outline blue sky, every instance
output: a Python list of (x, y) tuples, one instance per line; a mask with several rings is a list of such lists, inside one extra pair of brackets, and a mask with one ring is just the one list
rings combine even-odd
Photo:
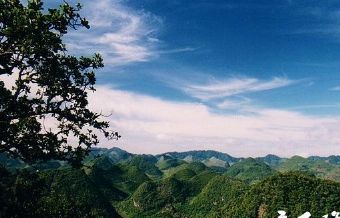
[[(139, 30), (121, 35), (122, 39), (137, 33), (138, 40), (134, 42), (134, 49), (145, 48), (134, 57), (130, 57), (118, 67), (113, 64), (107, 64), (105, 69), (106, 75), (98, 75), (99, 83), (111, 83), (123, 89), (174, 100), (198, 100), (188, 98), (180, 91), (163, 81), (167, 79), (191, 81), (195, 80), (196, 74), (200, 74), (200, 83), (210, 80), (227, 80), (233, 77), (254, 78), (267, 81), (277, 77), (295, 81), (296, 83), (277, 90), (256, 93), (250, 96), (258, 106), (281, 108), (293, 108), (308, 113), (326, 115), (339, 113), (336, 104), (340, 98), (340, 94), (331, 90), (340, 84), (340, 12), (340, 4), (335, 1), (322, 2), (318, 1), (165, 1), (140, 0), (138, 1), (117, 1), (113, 3), (135, 12), (137, 17), (143, 20)], [(97, 33), (115, 31), (113, 26), (104, 27)], [(248, 92), (241, 97), (249, 97)]]
[[(117, 145), (132, 152), (145, 153), (157, 153), (172, 150), (211, 149), (219, 150), (239, 156), (254, 156), (274, 153), (283, 156), (298, 154), (305, 156), (315, 154), (327, 155), (336, 153), (340, 155), (340, 118), (340, 2), (335, 0), (320, 1), (308, 0), (269, 0), (265, 1), (243, 0), (222, 1), (148, 0), (100, 0), (96, 1), (82, 0), (84, 7), (82, 14), (90, 20), (91, 30), (72, 31), (65, 39), (70, 52), (77, 55), (87, 55), (97, 51), (104, 56), (105, 68), (98, 72), (98, 93), (91, 97), (92, 108), (114, 114), (111, 118), (112, 126), (122, 132), (123, 138)], [(103, 142), (103, 146), (112, 146), (111, 142)]]

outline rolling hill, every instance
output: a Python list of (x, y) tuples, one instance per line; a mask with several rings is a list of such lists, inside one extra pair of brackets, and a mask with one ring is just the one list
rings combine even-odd
[(131, 154), (120, 149), (98, 149), (89, 155), (81, 169), (74, 169), (62, 163), (52, 161), (33, 166), (29, 166), (21, 162), (4, 156), (0, 156), (0, 206), (0, 217), (9, 217), (9, 213), (17, 217), (85, 217), (164, 218), (171, 217), (204, 218), (229, 217), (246, 218), (250, 217), (265, 218), (277, 217), (277, 210), (286, 210), (289, 217), (297, 217), (306, 211), (310, 211), (314, 217), (320, 217), (340, 208), (340, 169), (337, 160), (337, 156), (323, 157), (314, 156), (307, 158), (296, 156), (289, 158), (283, 158), (273, 155), (256, 158), (234, 158), (225, 154), (211, 151), (173, 152), (160, 155), (141, 155)]
[(327, 161), (318, 158), (316, 159), (309, 158), (305, 158), (298, 156), (293, 156), (282, 163), (275, 168), (276, 169), (281, 172), (296, 171), (301, 171), (308, 172), (315, 175), (320, 178), (338, 181), (340, 181), (340, 166), (338, 165), (332, 164)]

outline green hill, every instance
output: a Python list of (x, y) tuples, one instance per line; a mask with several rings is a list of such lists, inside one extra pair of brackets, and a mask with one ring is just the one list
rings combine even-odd
[(93, 162), (91, 166), (85, 168), (88, 175), (91, 180), (100, 188), (102, 192), (106, 194), (111, 201), (124, 199), (132, 193), (143, 183), (151, 179), (142, 171), (135, 166), (132, 166), (127, 163), (123, 163), (114, 165), (108, 157), (105, 156), (96, 158)]
[(188, 164), (182, 165), (181, 169), (174, 172), (170, 177), (176, 179), (185, 183), (190, 191), (190, 193), (188, 197), (194, 196), (199, 193), (210, 180), (219, 174), (210, 168), (207, 167), (203, 164), (199, 162), (193, 162)]
[[(278, 217), (277, 210), (285, 210), (289, 217), (297, 217), (307, 211), (311, 212), (313, 217), (321, 217), (326, 214), (328, 214), (340, 207), (340, 184), (335, 182), (327, 181), (315, 178), (300, 172), (293, 172), (295, 173), (290, 173), (272, 176), (257, 184), (251, 187), (244, 197), (237, 210), (233, 212), (234, 217), (254, 217), (269, 218)], [(228, 208), (224, 208), (227, 214)]]
[(141, 170), (151, 177), (155, 177), (157, 178), (162, 176), (163, 174), (156, 166), (158, 159), (155, 157), (151, 155), (136, 155), (130, 160), (124, 163), (127, 164), (130, 166), (134, 166)]
[(185, 163), (186, 163), (185, 161), (178, 159), (169, 158), (167, 159), (163, 158), (163, 155), (158, 161), (156, 165), (160, 170), (166, 170), (170, 168), (176, 167)]
[(188, 187), (182, 182), (174, 178), (169, 178), (159, 181), (155, 181), (143, 183), (136, 191), (128, 200), (119, 204), (119, 210), (122, 215), (123, 213), (125, 217), (137, 218), (146, 217), (168, 217), (165, 213), (168, 213), (170, 218), (171, 211), (174, 207), (174, 204), (183, 202), (189, 193)]
[(193, 162), (189, 163), (185, 162), (184, 163), (175, 167), (170, 168), (164, 171), (164, 175), (165, 177), (169, 177), (174, 175), (177, 174), (181, 174), (181, 171), (185, 171), (187, 172), (191, 171), (197, 174), (204, 171), (208, 169), (208, 167), (204, 164), (200, 162)]
[(69, 170), (59, 170), (51, 172), (48, 172), (44, 175), (48, 182), (49, 193), (47, 195), (43, 195), (40, 201), (44, 206), (44, 211), (49, 212), (45, 217), (96, 217), (118, 217), (118, 215), (97, 186), (87, 177), (85, 173), (80, 170)]
[(185, 205), (188, 201), (201, 192), (203, 188), (207, 185), (210, 180), (214, 178), (217, 174), (211, 171), (203, 164), (199, 162), (195, 162), (187, 164), (181, 165), (179, 170), (176, 171), (168, 177), (163, 179), (144, 183), (132, 194), (130, 198), (118, 205), (120, 213), (127, 217), (176, 217), (179, 213), (181, 205)]
[(286, 159), (287, 158), (282, 158), (278, 156), (270, 154), (263, 157), (260, 157), (256, 158), (256, 159), (261, 161), (272, 167), (276, 167), (280, 164), (284, 162)]
[(109, 149), (105, 148), (99, 148), (95, 147), (94, 149), (93, 147), (89, 155), (86, 157), (85, 162), (97, 158), (95, 157), (103, 156), (107, 157), (114, 163), (118, 163), (122, 161), (130, 160), (134, 155), (123, 150), (119, 148), (115, 147)]
[(281, 164), (276, 167), (277, 170), (281, 172), (296, 171), (302, 171), (311, 173), (315, 175), (320, 178), (333, 180), (338, 181), (340, 181), (340, 166), (332, 164), (320, 159), (315, 160), (298, 156), (293, 156)]
[(225, 174), (233, 178), (239, 179), (244, 181), (248, 183), (252, 183), (260, 181), (269, 176), (273, 175), (276, 172), (272, 168), (263, 162), (255, 159), (253, 158), (247, 158), (235, 164), (228, 168)]
[(190, 196), (195, 196), (201, 192), (204, 187), (208, 184), (211, 179), (219, 175), (219, 174), (209, 171), (203, 171), (190, 179), (188, 182), (190, 192), (191, 192)]
[(190, 209), (185, 209), (187, 214), (191, 217), (198, 217), (196, 218), (205, 217), (222, 217), (221, 210), (225, 207), (229, 208), (233, 208), (238, 206), (238, 202), (240, 202), (249, 186), (238, 180), (235, 180), (225, 175), (221, 176), (217, 176), (211, 179), (207, 185), (203, 188), (202, 192), (193, 199), (188, 207)]
[(176, 179), (184, 181), (188, 180), (197, 175), (192, 169), (186, 168), (181, 170), (180, 170), (176, 172), (170, 177), (175, 178), (176, 178)]

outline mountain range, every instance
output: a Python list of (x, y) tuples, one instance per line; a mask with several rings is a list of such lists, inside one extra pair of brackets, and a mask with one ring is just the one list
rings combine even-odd
[(30, 166), (18, 160), (11, 159), (4, 154), (0, 154), (0, 192), (0, 217), (135, 217), (238, 217), (270, 218), (278, 216), (277, 210), (286, 210), (289, 217), (297, 217), (307, 211), (311, 212), (314, 217), (321, 217), (335, 210), (340, 210), (340, 156), (319, 157), (315, 156), (306, 158), (298, 156), (283, 158), (273, 155), (255, 158), (237, 158), (224, 153), (209, 150), (205, 151), (171, 152), (158, 155), (139, 155), (130, 153), (118, 148), (95, 148), (85, 160), (81, 169), (75, 169), (60, 161), (51, 161)]

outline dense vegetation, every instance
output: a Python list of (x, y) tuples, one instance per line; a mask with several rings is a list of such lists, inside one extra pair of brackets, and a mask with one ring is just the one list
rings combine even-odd
[[(195, 218), (206, 217), (210, 218), (221, 217), (240, 218), (251, 217), (270, 218), (278, 216), (277, 210), (286, 210), (288, 217), (297, 217), (307, 211), (311, 212), (314, 217), (320, 217), (340, 208), (340, 186), (338, 172), (340, 168), (337, 156), (304, 158), (296, 156), (289, 158), (281, 158), (271, 155), (261, 158), (230, 158), (233, 162), (228, 162), (219, 158), (227, 155), (209, 151), (179, 153), (175, 155), (165, 154), (156, 156), (148, 155), (134, 155), (117, 148), (110, 149), (95, 149), (85, 160), (81, 169), (74, 169), (64, 162), (52, 161), (42, 164), (28, 165), (2, 154), (0, 158), (0, 162), (4, 167), (0, 167), (0, 217), (139, 217), (180, 217)], [(216, 163), (226, 162), (221, 166), (211, 165), (211, 159)], [(187, 155), (192, 156), (189, 162)]]
[(100, 191), (83, 171), (71, 169), (53, 170), (47, 170), (42, 172), (22, 171), (14, 175), (1, 168), (1, 191), (2, 195), (0, 200), (4, 202), (1, 205), (0, 217), (80, 217), (119, 217), (114, 208), (107, 200)]

